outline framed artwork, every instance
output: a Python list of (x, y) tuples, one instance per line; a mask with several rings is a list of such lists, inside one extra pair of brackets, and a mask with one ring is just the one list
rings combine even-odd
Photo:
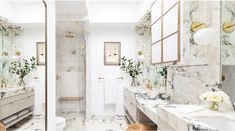
[(37, 42), (36, 45), (37, 61), (37, 65), (45, 65), (45, 52), (46, 54), (45, 49), (45, 42)]
[(121, 57), (121, 43), (119, 42), (104, 42), (104, 65), (120, 65)]

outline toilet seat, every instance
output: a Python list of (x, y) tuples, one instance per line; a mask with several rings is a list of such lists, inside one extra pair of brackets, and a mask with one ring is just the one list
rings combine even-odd
[(62, 117), (56, 116), (56, 129), (59, 130), (63, 130), (66, 124), (66, 119)]

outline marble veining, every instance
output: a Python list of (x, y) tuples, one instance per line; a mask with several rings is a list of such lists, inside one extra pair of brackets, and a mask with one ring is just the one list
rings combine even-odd
[(93, 116), (90, 118), (86, 120), (85, 117), (85, 113), (83, 112), (61, 112), (57, 114), (60, 116), (64, 116), (62, 117), (66, 118), (66, 124), (65, 131), (91, 131), (95, 130), (104, 131), (124, 131), (128, 127), (130, 123), (128, 121), (126, 117), (122, 116), (107, 117)]
[(200, 94), (204, 92), (209, 91), (213, 88), (217, 88), (217, 87), (213, 85), (216, 85), (216, 80), (215, 80), (213, 72), (208, 72), (211, 67), (206, 65), (201, 66), (181, 67), (175, 68), (171, 68), (174, 72), (174, 88), (172, 96), (175, 103), (188, 104), (198, 104), (200, 103), (200, 99), (199, 98)]
[(34, 87), (32, 86), (28, 86), (26, 87), (9, 87), (0, 89), (0, 99), (6, 98), (17, 95), (29, 92), (33, 92), (34, 91)]
[[(234, 65), (235, 63), (235, 43), (233, 43), (229, 40), (230, 34), (231, 33), (227, 33), (222, 30), (221, 33), (221, 60), (222, 64), (227, 65)], [(234, 23), (235, 21), (235, 2), (233, 1), (223, 1), (222, 3), (221, 1), (222, 7), (221, 14), (221, 26), (225, 23), (232, 22), (230, 23)]]
[(35, 116), (31, 116), (33, 117), (29, 119), (31, 120), (26, 119), (22, 120), (21, 122), (14, 126), (9, 128), (8, 130), (11, 131), (45, 131), (45, 116), (41, 115), (33, 115)]

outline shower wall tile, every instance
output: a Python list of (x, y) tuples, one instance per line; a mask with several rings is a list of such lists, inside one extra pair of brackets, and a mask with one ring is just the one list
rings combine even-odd
[[(85, 77), (85, 51), (84, 44), (86, 43), (85, 38), (83, 34), (83, 32), (79, 32), (79, 29), (76, 28), (80, 26), (75, 22), (60, 22), (56, 24), (58, 25), (57, 36), (56, 41), (57, 39), (57, 47), (56, 45), (57, 50), (56, 54), (57, 66), (57, 76), (59, 76), (59, 79), (57, 81), (57, 111), (85, 111)], [(67, 101), (60, 101), (58, 100), (64, 97), (71, 97), (82, 98), (81, 100)], [(69, 31), (74, 33), (74, 37), (66, 37), (66, 33)]]

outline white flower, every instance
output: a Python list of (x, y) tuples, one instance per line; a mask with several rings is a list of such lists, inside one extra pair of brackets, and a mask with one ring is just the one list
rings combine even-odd
[(202, 94), (201, 94), (199, 98), (202, 100), (205, 100), (211, 102), (221, 102), (229, 100), (229, 97), (225, 92), (221, 91), (208, 91), (210, 92), (206, 92)]

